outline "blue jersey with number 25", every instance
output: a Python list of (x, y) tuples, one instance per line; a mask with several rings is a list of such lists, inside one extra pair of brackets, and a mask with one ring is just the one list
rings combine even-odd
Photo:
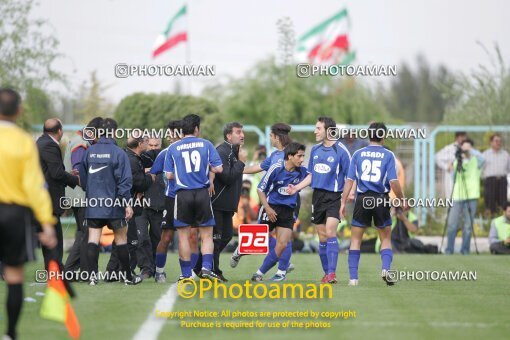
[(390, 151), (379, 145), (370, 145), (357, 151), (353, 154), (348, 173), (347, 178), (357, 182), (357, 193), (364, 193), (368, 191), (372, 191), (378, 193), (386, 193), (390, 191), (390, 180), (397, 180), (395, 155)]

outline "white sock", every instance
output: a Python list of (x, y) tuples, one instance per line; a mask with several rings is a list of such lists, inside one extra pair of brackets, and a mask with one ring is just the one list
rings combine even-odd
[(265, 274), (263, 273), (259, 270), (257, 270), (256, 274), (259, 275), (263, 276)]
[(164, 268), (162, 268), (156, 267), (156, 272), (159, 273), (163, 273), (164, 272)]
[(279, 270), (275, 273), (278, 275), (284, 275), (285, 277), (286, 273), (286, 270)]

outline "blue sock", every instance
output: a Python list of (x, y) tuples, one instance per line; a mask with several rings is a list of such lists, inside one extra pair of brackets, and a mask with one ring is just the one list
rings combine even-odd
[(276, 243), (277, 243), (275, 238), (270, 235), (269, 238), (269, 250), (274, 249), (276, 245)]
[(382, 269), (385, 270), (390, 270), (393, 257), (392, 249), (382, 249), (380, 252), (381, 259), (382, 263)]
[(327, 242), (320, 242), (319, 247), (319, 255), (323, 270), (327, 275), (328, 267), (327, 246)]
[(328, 270), (328, 274), (331, 273), (335, 273), (337, 268), (338, 254), (339, 254), (338, 241), (336, 237), (332, 237), (327, 239), (327, 250)]
[(360, 257), (360, 250), (349, 250), (348, 259), (349, 271), (351, 280), (358, 279), (358, 269)]
[(286, 247), (283, 251), (279, 259), (278, 264), (278, 269), (284, 271), (286, 271), (290, 263), (290, 259), (292, 255), (292, 243), (293, 242), (289, 241)]
[[(166, 262), (167, 257), (167, 253), (166, 252), (164, 253), (156, 253), (155, 263), (157, 272), (163, 272)], [(160, 269), (160, 271), (157, 270)]]
[(196, 264), (197, 266), (198, 257), (198, 253), (191, 253), (191, 268), (195, 268)]
[[(209, 269), (207, 270), (212, 270), (213, 254), (202, 254), (202, 268)], [(198, 259), (198, 256), (197, 257)]]
[(264, 274), (272, 268), (278, 261), (279, 260), (277, 256), (276, 255), (274, 248), (272, 249), (271, 249), (264, 259), (263, 263), (259, 270)]
[(181, 269), (181, 273), (184, 277), (188, 278), (191, 277), (191, 261), (185, 261), (181, 259), (179, 259), (179, 261)]

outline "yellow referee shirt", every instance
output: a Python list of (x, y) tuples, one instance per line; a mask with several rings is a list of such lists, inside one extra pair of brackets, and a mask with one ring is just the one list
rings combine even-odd
[(0, 121), (0, 203), (5, 204), (14, 204), (30, 208), (34, 213), (35, 217), (40, 224), (49, 223), (54, 224), (56, 221), (52, 214), (52, 205), (49, 193), (45, 187), (45, 181), (42, 172), (38, 152), (35, 143), (29, 134), (24, 131), (13, 123), (5, 121)]

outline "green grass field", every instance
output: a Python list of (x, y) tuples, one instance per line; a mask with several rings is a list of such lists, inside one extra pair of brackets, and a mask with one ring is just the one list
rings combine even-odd
[[(168, 306), (165, 311), (213, 310), (248, 311), (336, 311), (349, 310), (356, 311), (356, 318), (331, 320), (331, 328), (325, 329), (205, 329), (181, 328), (178, 320), (165, 320), (158, 339), (261, 339), (309, 339), (313, 337), (321, 337), (363, 339), (367, 338), (416, 339), (507, 339), (510, 331), (508, 282), (510, 282), (510, 258), (486, 255), (470, 256), (395, 255), (393, 268), (400, 270), (477, 271), (477, 281), (402, 281), (388, 288), (380, 278), (380, 257), (374, 254), (362, 255), (360, 266), (360, 286), (351, 288), (346, 285), (348, 276), (347, 258), (344, 253), (339, 259), (339, 284), (333, 286), (333, 299), (305, 299), (257, 300), (212, 298), (212, 294), (208, 294), (202, 299), (186, 299), (178, 298), (172, 308)], [(119, 283), (102, 283), (94, 288), (82, 283), (73, 284), (78, 296), (72, 302), (81, 324), (83, 339), (128, 339), (133, 337), (155, 307), (155, 303), (170, 288), (171, 283), (157, 284), (151, 279), (137, 286), (125, 286)], [(37, 302), (25, 302), (18, 333), (22, 339), (65, 339), (67, 335), (64, 325), (41, 319), (38, 315), (42, 297), (35, 292), (44, 292), (45, 285), (34, 285), (34, 271), (42, 266), (39, 262), (27, 266), (27, 281), (25, 285), (25, 296), (34, 298)], [(314, 254), (299, 254), (293, 256), (292, 261), (296, 266), (296, 270), (288, 276), (288, 283), (315, 283), (322, 276), (318, 256)], [(231, 283), (244, 283), (261, 262), (262, 256), (245, 256), (235, 270), (228, 266), (229, 253), (222, 257), (224, 271)], [(166, 265), (169, 280), (178, 276), (176, 255), (170, 255)], [(0, 283), (0, 301), (5, 301), (5, 285)], [(103, 270), (108, 257), (100, 255), (101, 267)], [(0, 315), (1, 325), (5, 324), (5, 311), (3, 307)], [(298, 320), (285, 318), (277, 321)], [(185, 320), (200, 320), (189, 318)]]

